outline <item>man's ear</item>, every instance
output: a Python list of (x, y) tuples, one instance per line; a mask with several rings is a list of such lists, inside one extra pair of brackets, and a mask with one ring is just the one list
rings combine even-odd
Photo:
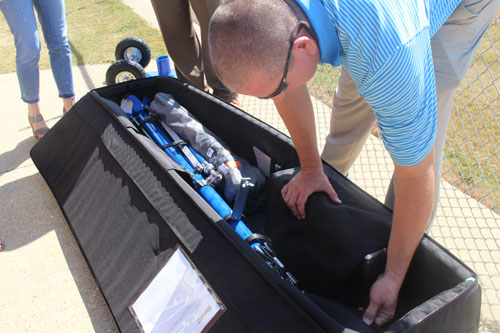
[(300, 36), (294, 41), (292, 49), (301, 49), (307, 53), (309, 55), (314, 55), (319, 51), (317, 43), (310, 35), (306, 34)]

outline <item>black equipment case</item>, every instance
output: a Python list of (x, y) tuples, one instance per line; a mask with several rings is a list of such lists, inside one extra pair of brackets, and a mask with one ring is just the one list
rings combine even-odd
[[(299, 168), (299, 161), (290, 138), (250, 115), (204, 92), (170, 77), (152, 77), (93, 90), (81, 99), (31, 150), (31, 157), (56, 198), (119, 328), (122, 332), (135, 332), (140, 330), (129, 307), (162, 267), (174, 249), (180, 247), (223, 304), (225, 311), (211, 323), (208, 332), (454, 332), (472, 332), (478, 330), (481, 299), (481, 290), (474, 272), (449, 252), (426, 235), (417, 250), (402, 288), (394, 321), (385, 327), (366, 327), (356, 306), (366, 304), (368, 288), (366, 281), (367, 265), (363, 265), (363, 256), (387, 245), (392, 214), (390, 210), (326, 164), (323, 168), (344, 203), (336, 206), (322, 193), (313, 194), (307, 202), (307, 221), (297, 221), (281, 199), (280, 190)], [(251, 230), (270, 236), (278, 256), (298, 280), (298, 287), (283, 279), (265, 263), (207, 203), (194, 189), (189, 177), (158, 147), (134, 128), (120, 109), (120, 100), (130, 94), (152, 100), (157, 92), (168, 92), (204, 125), (228, 144), (233, 152), (256, 165), (255, 147), (271, 159), (266, 188), (260, 208), (248, 213), (246, 219)]]

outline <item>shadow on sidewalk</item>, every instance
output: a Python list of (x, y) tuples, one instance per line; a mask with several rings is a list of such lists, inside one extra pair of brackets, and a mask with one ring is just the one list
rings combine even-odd
[[(14, 251), (35, 241), (54, 230), (65, 261), (73, 278), (95, 331), (100, 332), (117, 332), (118, 330), (104, 299), (96, 285), (66, 221), (47, 185), (38, 172), (0, 186), (0, 197), (4, 198), (0, 207), (1, 222), (0, 227), (0, 237), (3, 241), (5, 247), (2, 253)], [(28, 139), (21, 143), (21, 150), (26, 150), (25, 155), (18, 152), (13, 155), (28, 156), (27, 146), (32, 144)], [(14, 160), (13, 165), (21, 163), (28, 157)], [(47, 250), (50, 254), (50, 249), (39, 248), (39, 252)], [(1, 159), (6, 159), (7, 154), (3, 154)]]
[(77, 60), (76, 64), (81, 73), (81, 75), (88, 89), (86, 90), (91, 90), (96, 88), (96, 87), (85, 66), (85, 62), (81, 54), (77, 49), (74, 44), (69, 41), (70, 48), (73, 55)]
[(19, 167), (23, 163), (30, 158), (29, 156), (29, 152), (32, 147), (36, 142), (35, 138), (30, 137), (18, 143), (14, 149), (10, 151), (4, 153), (0, 155), (0, 175), (13, 170)]

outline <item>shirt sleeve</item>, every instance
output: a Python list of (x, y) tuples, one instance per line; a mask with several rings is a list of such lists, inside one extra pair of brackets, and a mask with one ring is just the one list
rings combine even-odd
[(394, 161), (400, 165), (407, 166), (418, 164), (428, 153), (432, 149), (435, 139), (437, 111), (435, 82), (432, 53), (427, 30), (423, 31), (395, 51), (362, 85), (358, 85), (360, 95), (364, 98), (374, 111), (381, 131), (384, 144)]

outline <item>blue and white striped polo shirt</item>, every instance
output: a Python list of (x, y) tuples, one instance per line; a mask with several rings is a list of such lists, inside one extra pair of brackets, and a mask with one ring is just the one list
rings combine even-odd
[(461, 0), (296, 0), (306, 13), (317, 35), (322, 62), (336, 66), (343, 65), (353, 78), (360, 94), (369, 104), (375, 112), (385, 145), (395, 162), (401, 165), (410, 166), (419, 163), (428, 153), (434, 145), (437, 113), (435, 81), (430, 39), (451, 14)]

